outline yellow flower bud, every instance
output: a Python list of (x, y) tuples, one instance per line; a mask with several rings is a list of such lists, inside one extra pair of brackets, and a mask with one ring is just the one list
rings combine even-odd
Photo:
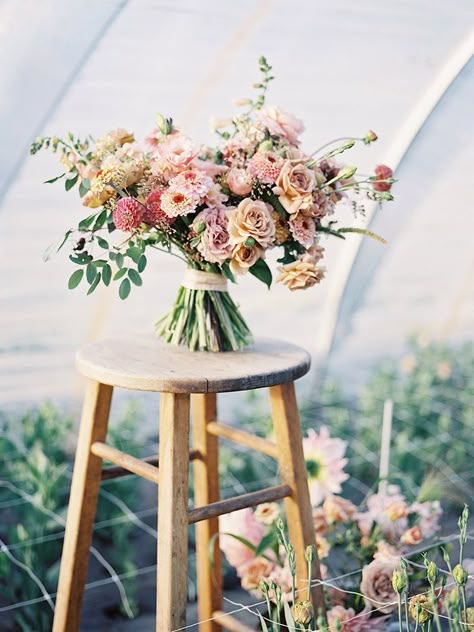
[(314, 610), (310, 600), (296, 601), (292, 608), (292, 613), (294, 620), (296, 624), (301, 624), (306, 625), (310, 623), (314, 616)]
[(457, 564), (453, 569), (452, 574), (455, 581), (458, 586), (463, 586), (466, 584), (468, 577), (468, 573), (464, 567), (461, 564)]
[(409, 603), (409, 611), (410, 615), (414, 621), (419, 623), (419, 624), (423, 625), (432, 618), (433, 614), (430, 611), (430, 605), (428, 597), (424, 594), (419, 594), (421, 595), (416, 595), (410, 598)]

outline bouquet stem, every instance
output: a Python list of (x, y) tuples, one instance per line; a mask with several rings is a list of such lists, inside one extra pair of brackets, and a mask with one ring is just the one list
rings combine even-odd
[(236, 304), (227, 291), (221, 291), (206, 289), (191, 289), (187, 287), (181, 286), (172, 309), (164, 316), (155, 323), (157, 335), (169, 343), (179, 345), (185, 345), (192, 350), (219, 352), (224, 351), (236, 351), (241, 349), (252, 341), (252, 335)]

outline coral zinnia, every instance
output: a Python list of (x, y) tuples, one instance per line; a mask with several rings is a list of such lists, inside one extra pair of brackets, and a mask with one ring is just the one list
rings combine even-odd
[(392, 182), (387, 182), (384, 180), (389, 180), (393, 177), (393, 172), (391, 168), (386, 165), (381, 164), (375, 167), (374, 171), (376, 175), (372, 177), (372, 185), (374, 190), (381, 192), (386, 192), (390, 190), (392, 186)]

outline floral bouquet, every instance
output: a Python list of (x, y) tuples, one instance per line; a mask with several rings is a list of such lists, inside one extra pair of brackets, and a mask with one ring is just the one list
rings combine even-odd
[[(331, 437), (327, 428), (323, 426), (319, 433), (311, 430), (303, 441), (313, 513), (316, 545), (325, 589), (327, 616), (327, 627), (317, 625), (320, 630), (355, 632), (366, 632), (387, 629), (387, 621), (397, 609), (397, 591), (392, 581), (394, 572), (399, 569), (403, 556), (413, 557), (419, 547), (437, 532), (442, 511), (438, 501), (409, 501), (397, 485), (382, 486), (378, 493), (372, 493), (358, 506), (341, 494), (341, 484), (349, 478), (344, 470), (347, 460), (344, 456), (347, 445), (343, 440)], [(315, 614), (305, 596), (295, 592), (295, 572), (292, 548), (283, 535), (279, 503), (265, 503), (254, 508), (245, 509), (220, 517), (220, 545), (230, 565), (236, 569), (243, 588), (254, 594), (256, 598), (267, 600), (269, 616), (278, 621), (281, 611), (289, 619), (289, 608), (284, 603), (293, 604), (291, 614), (296, 624), (309, 624)]]
[(47, 182), (63, 179), (67, 192), (77, 185), (84, 206), (94, 210), (66, 233), (56, 250), (71, 242), (70, 261), (78, 267), (69, 278), (69, 289), (75, 288), (85, 279), (90, 294), (102, 283), (107, 286), (113, 281), (119, 281), (119, 297), (125, 300), (134, 285), (140, 287), (150, 249), (163, 250), (185, 260), (187, 269), (172, 310), (157, 322), (157, 333), (168, 342), (187, 345), (192, 350), (238, 350), (251, 341), (251, 334), (237, 306), (228, 293), (227, 282), (249, 272), (270, 288), (273, 274), (265, 259), (269, 249), (280, 248), (278, 280), (292, 290), (309, 288), (324, 279), (325, 269), (321, 265), (324, 253), (319, 237), (324, 234), (343, 239), (348, 232), (361, 232), (384, 241), (371, 231), (341, 226), (332, 218), (339, 204), (350, 203), (356, 213), (363, 213), (363, 199), (391, 200), (392, 170), (384, 165), (377, 166), (371, 176), (355, 178), (357, 167), (337, 163), (334, 158), (360, 142), (368, 144), (377, 139), (371, 130), (362, 138), (347, 138), (332, 142), (309, 154), (301, 149), (299, 137), (305, 128), (301, 121), (277, 108), (265, 105), (265, 94), (273, 76), (265, 57), (259, 59), (261, 79), (255, 86), (258, 92), (256, 99), (239, 99), (236, 104), (243, 107), (242, 113), (216, 125), (220, 141), (216, 148), (205, 147), (186, 136), (174, 126), (172, 119), (157, 115), (157, 127), (145, 138), (147, 149), (140, 147), (132, 134), (123, 129), (113, 130), (95, 141), (91, 138), (80, 139), (69, 133), (66, 138), (40, 137), (30, 146), (32, 155), (44, 147), (58, 153), (66, 172)]

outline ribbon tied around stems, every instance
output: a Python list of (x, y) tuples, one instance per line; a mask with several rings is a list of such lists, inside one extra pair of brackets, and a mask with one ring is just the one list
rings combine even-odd
[(196, 290), (202, 290), (222, 292), (228, 292), (227, 279), (222, 274), (207, 272), (191, 268), (187, 268), (181, 285), (187, 289)]

